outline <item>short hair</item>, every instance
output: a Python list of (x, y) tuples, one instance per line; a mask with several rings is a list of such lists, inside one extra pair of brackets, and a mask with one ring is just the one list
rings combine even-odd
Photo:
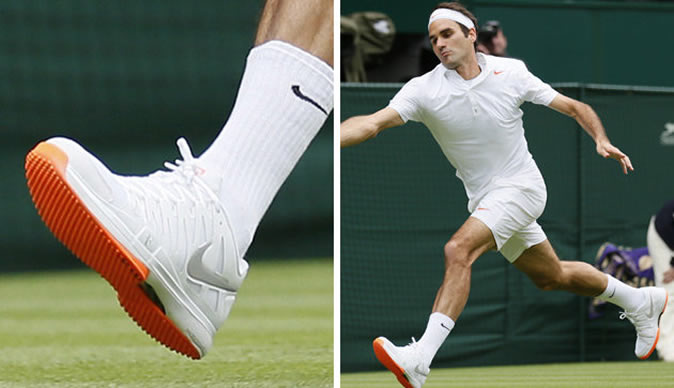
[[(478, 25), (476, 17), (464, 6), (458, 2), (442, 2), (437, 4), (433, 11), (438, 10), (436, 9), (444, 8), (457, 11), (461, 13), (470, 19), (473, 23), (477, 34), (478, 29)], [(465, 37), (468, 37), (469, 32), (469, 28), (460, 23), (458, 23)], [(474, 43), (474, 48), (477, 50), (478, 41), (476, 40)]]

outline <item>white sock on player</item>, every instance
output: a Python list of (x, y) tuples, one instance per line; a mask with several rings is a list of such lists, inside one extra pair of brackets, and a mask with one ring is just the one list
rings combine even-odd
[(418, 346), (419, 346), (423, 355), (425, 364), (429, 367), (435, 355), (440, 347), (444, 342), (446, 338), (453, 328), (456, 323), (449, 317), (439, 312), (435, 312), (430, 315), (426, 330), (421, 338), (418, 342)]
[(606, 275), (608, 279), (608, 284), (605, 290), (597, 298), (617, 305), (625, 310), (625, 311), (630, 312), (634, 311), (642, 305), (646, 300), (645, 294), (638, 289), (630, 286), (618, 280), (610, 275)]
[(203, 177), (218, 196), (226, 208), (235, 233), (240, 255), (244, 254), (251, 242), (257, 226), (277, 192), (325, 121), (333, 107), (333, 70), (329, 65), (318, 58), (290, 44), (279, 41), (269, 41), (254, 48), (250, 51), (234, 107), (225, 125), (213, 143), (198, 159), (205, 171)]

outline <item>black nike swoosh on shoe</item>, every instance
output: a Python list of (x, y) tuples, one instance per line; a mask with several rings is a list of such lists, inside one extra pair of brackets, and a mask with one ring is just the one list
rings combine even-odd
[(292, 85), (291, 88), (294, 94), (301, 99), (313, 105), (325, 114), (327, 115), (328, 113), (323, 107), (319, 105), (316, 101), (305, 95), (300, 91), (300, 86), (298, 85)]

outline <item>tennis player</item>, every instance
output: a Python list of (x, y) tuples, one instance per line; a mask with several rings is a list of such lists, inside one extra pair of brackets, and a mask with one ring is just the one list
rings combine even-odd
[(544, 180), (528, 149), (524, 134), (521, 106), (525, 101), (546, 106), (574, 118), (595, 141), (597, 154), (617, 161), (625, 174), (633, 170), (629, 157), (611, 144), (597, 115), (591, 107), (561, 94), (530, 73), (522, 61), (476, 53), (475, 47), (477, 22), (474, 16), (459, 3), (440, 3), (431, 14), (428, 23), (429, 40), (441, 63), (431, 71), (406, 83), (385, 108), (369, 115), (352, 117), (341, 124), (341, 146), (350, 146), (374, 137), (384, 129), (402, 125), (410, 120), (421, 122), (429, 129), (464, 185), (468, 200), (469, 217), (444, 246), (445, 268), (444, 279), (437, 293), (426, 330), (419, 341), (399, 348), (382, 336), (374, 340), (374, 351), (380, 362), (394, 373), (405, 387), (421, 387), (427, 378), (431, 361), (464, 309), (469, 294), (472, 265), (484, 252), (495, 249), (543, 290), (563, 290), (586, 296), (597, 296), (622, 308), (637, 330), (635, 355), (645, 360), (654, 350), (659, 335), (658, 320), (667, 302), (667, 293), (661, 288), (633, 288), (597, 270), (585, 262), (560, 261), (537, 220), (543, 212), (547, 195)]

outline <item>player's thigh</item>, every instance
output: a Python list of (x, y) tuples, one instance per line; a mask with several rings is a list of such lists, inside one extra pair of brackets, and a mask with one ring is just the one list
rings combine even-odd
[(560, 261), (548, 239), (525, 250), (513, 263), (516, 268), (529, 276), (533, 280), (546, 280), (560, 275), (562, 270)]
[(547, 240), (547, 237), (541, 226), (535, 221), (527, 226), (513, 233), (509, 240), (504, 243), (499, 250), (502, 255), (511, 263), (515, 262), (526, 250)]

